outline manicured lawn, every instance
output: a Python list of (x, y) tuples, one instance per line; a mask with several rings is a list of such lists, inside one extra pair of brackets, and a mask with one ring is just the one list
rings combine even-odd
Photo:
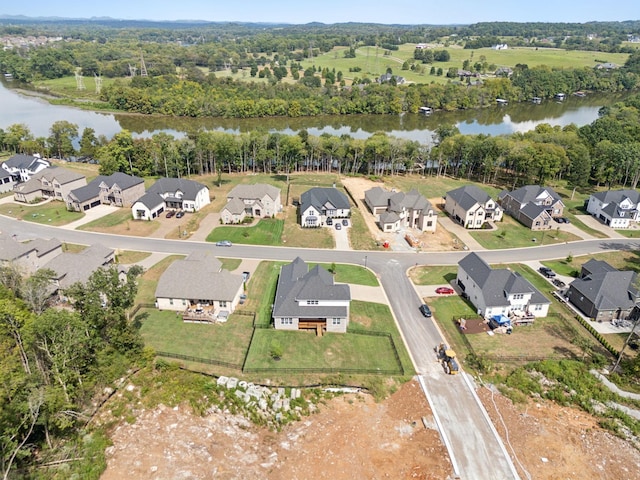
[(628, 238), (640, 238), (640, 230), (636, 229), (619, 229), (621, 230), (616, 230), (617, 233), (622, 235)]
[(240, 265), (242, 263), (242, 259), (222, 258), (218, 257), (218, 259), (221, 263), (222, 264), (222, 268), (227, 270), (229, 271), (233, 271), (237, 269)]
[(363, 217), (363, 213), (357, 208), (351, 208), (350, 227), (348, 230), (349, 239), (351, 247), (355, 250), (383, 250), (382, 246), (377, 244), (376, 240), (369, 229)]
[[(379, 284), (377, 277), (369, 270), (364, 268), (363, 266), (344, 264), (335, 264), (336, 270), (334, 280), (338, 283), (350, 283), (369, 286), (378, 286)], [(331, 272), (332, 264), (319, 264), (324, 268)], [(309, 265), (310, 269), (317, 265), (312, 263)]]
[(538, 245), (545, 245), (580, 240), (580, 238), (571, 233), (557, 229), (553, 229), (544, 231), (533, 231), (519, 223), (509, 216), (504, 214), (502, 222), (496, 222), (497, 230), (473, 231), (469, 231), (470, 235), (484, 247), (488, 249), (501, 249), (527, 247)]
[(56, 201), (51, 201), (43, 204), (21, 204), (13, 203), (0, 205), (0, 214), (35, 223), (57, 226), (62, 226), (82, 218), (85, 214), (78, 212), (74, 212), (68, 211), (64, 203)]
[(453, 266), (433, 266), (427, 265), (425, 266), (421, 266), (411, 269), (409, 274), (412, 282), (417, 285), (436, 285), (449, 283), (456, 277), (457, 271), (457, 267)]
[(136, 221), (132, 219), (131, 209), (125, 208), (121, 208), (114, 212), (104, 216), (86, 224), (79, 226), (79, 230), (134, 236), (148, 236), (160, 227), (160, 222), (156, 220), (150, 221)]
[(171, 311), (159, 311), (154, 309), (140, 310), (150, 315), (142, 321), (140, 330), (146, 345), (151, 347), (158, 351), (192, 356), (205, 359), (212, 359), (242, 365), (251, 336), (252, 328), (252, 317), (233, 314), (225, 324), (199, 324), (183, 322), (181, 316)]
[(302, 228), (298, 222), (297, 208), (293, 206), (285, 207), (284, 213), (286, 216), (282, 236), (282, 243), (287, 246), (292, 247), (318, 248), (331, 249), (335, 247), (335, 242), (333, 237), (329, 228)]
[(184, 256), (177, 255), (173, 255), (165, 258), (146, 271), (142, 276), (138, 278), (138, 292), (136, 298), (136, 304), (153, 304), (155, 301), (155, 292), (159, 278), (173, 261), (184, 258)]
[(133, 264), (141, 261), (150, 256), (151, 254), (150, 252), (146, 252), (132, 251), (125, 250), (118, 253), (117, 256), (117, 263), (124, 264)]
[(573, 257), (570, 263), (564, 259), (541, 262), (546, 266), (551, 267), (557, 274), (572, 276), (577, 276), (581, 270), (581, 266), (591, 258), (605, 261), (616, 268), (622, 270), (627, 270), (640, 271), (640, 258), (637, 252), (629, 251), (616, 251), (596, 254), (587, 256), (583, 256)]
[(221, 240), (229, 240), (233, 243), (256, 245), (280, 245), (284, 225), (284, 221), (279, 219), (261, 219), (255, 226), (223, 226), (215, 228), (207, 237), (207, 242), (215, 242)]

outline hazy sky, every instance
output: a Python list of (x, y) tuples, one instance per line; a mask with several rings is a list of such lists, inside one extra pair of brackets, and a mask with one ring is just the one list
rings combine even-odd
[(75, 1), (35, 0), (25, 1), (5, 1), (0, 8), (0, 15), (53, 16), (83, 18), (106, 16), (123, 19), (178, 20), (190, 19), (214, 21), (278, 22), (295, 23), (322, 22), (326, 23), (359, 22), (418, 24), (465, 24), (487, 21), (512, 21), (575, 22), (640, 20), (640, 0), (541, 0), (535, 1), (513, 0), (455, 0), (451, 1), (435, 0), (319, 0), (313, 1), (295, 0), (137, 0)]

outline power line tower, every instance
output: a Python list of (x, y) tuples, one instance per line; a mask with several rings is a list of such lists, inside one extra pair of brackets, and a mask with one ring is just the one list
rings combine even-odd
[(96, 74), (94, 74), (95, 80), (95, 84), (96, 94), (99, 95), (101, 91), (102, 85), (102, 78)]
[(140, 76), (144, 77), (148, 76), (148, 75), (144, 59), (143, 54), (141, 51), (141, 59)]
[(137, 67), (133, 66), (130, 63), (129, 65), (130, 77), (135, 77), (136, 75)]
[(80, 73), (82, 69), (78, 68), (75, 72), (75, 77), (77, 86), (77, 90), (85, 90), (85, 87), (82, 74)]

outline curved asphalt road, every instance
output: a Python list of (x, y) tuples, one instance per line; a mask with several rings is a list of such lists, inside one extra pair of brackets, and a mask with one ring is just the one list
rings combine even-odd
[[(199, 242), (132, 237), (62, 229), (20, 221), (0, 216), (0, 231), (11, 235), (16, 234), (19, 239), (55, 237), (65, 242), (89, 245), (99, 243), (114, 248), (175, 254), (187, 254), (193, 251), (212, 251), (223, 257), (290, 261), (299, 256), (307, 261), (347, 263), (365, 265), (378, 275), (404, 339), (422, 381), (445, 443), (450, 453), (455, 473), (462, 479), (519, 479), (513, 464), (483, 407), (475, 395), (475, 391), (465, 373), (455, 376), (446, 375), (437, 361), (434, 348), (442, 338), (434, 322), (423, 318), (418, 310), (421, 301), (407, 275), (407, 270), (415, 264), (454, 265), (469, 252), (434, 252), (412, 253), (318, 250), (295, 248), (236, 245), (226, 248)], [(631, 239), (585, 240), (584, 241), (527, 248), (478, 252), (488, 263), (504, 263), (563, 258), (570, 254), (574, 256), (614, 250), (640, 249), (640, 241)]]

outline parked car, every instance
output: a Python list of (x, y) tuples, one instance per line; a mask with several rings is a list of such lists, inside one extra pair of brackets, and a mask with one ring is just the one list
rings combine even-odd
[(438, 294), (454, 294), (455, 292), (455, 290), (453, 288), (449, 287), (439, 287), (434, 291)]
[(331, 226), (333, 225), (333, 221), (332, 218), (327, 218), (326, 221), (326, 225)]
[(217, 246), (230, 247), (232, 246), (232, 242), (228, 240), (220, 240), (222, 241), (217, 241), (215, 245)]
[(419, 309), (423, 316), (428, 318), (432, 316), (432, 313), (430, 309), (427, 304), (422, 304), (419, 308)]
[(567, 285), (563, 281), (557, 278), (554, 278), (552, 281), (553, 285), (559, 288), (563, 288)]
[(553, 217), (553, 220), (558, 223), (564, 223), (564, 221), (563, 217)]
[(349, 224), (347, 219), (343, 219), (342, 221), (342, 225), (346, 227), (346, 226), (350, 225)]
[(571, 223), (569, 219), (566, 217), (561, 217), (563, 218), (563, 222), (567, 224)]
[(181, 210), (176, 213), (176, 218), (182, 218), (185, 214), (185, 212)]
[(167, 211), (166, 216), (166, 218), (171, 218), (175, 215), (175, 211), (169, 210), (171, 211)]
[(338, 230), (342, 229), (341, 228), (341, 224), (340, 223), (336, 223), (335, 225), (335, 229)]
[(551, 268), (545, 267), (543, 266), (538, 269), (541, 274), (547, 278), (554, 278), (556, 275)]

